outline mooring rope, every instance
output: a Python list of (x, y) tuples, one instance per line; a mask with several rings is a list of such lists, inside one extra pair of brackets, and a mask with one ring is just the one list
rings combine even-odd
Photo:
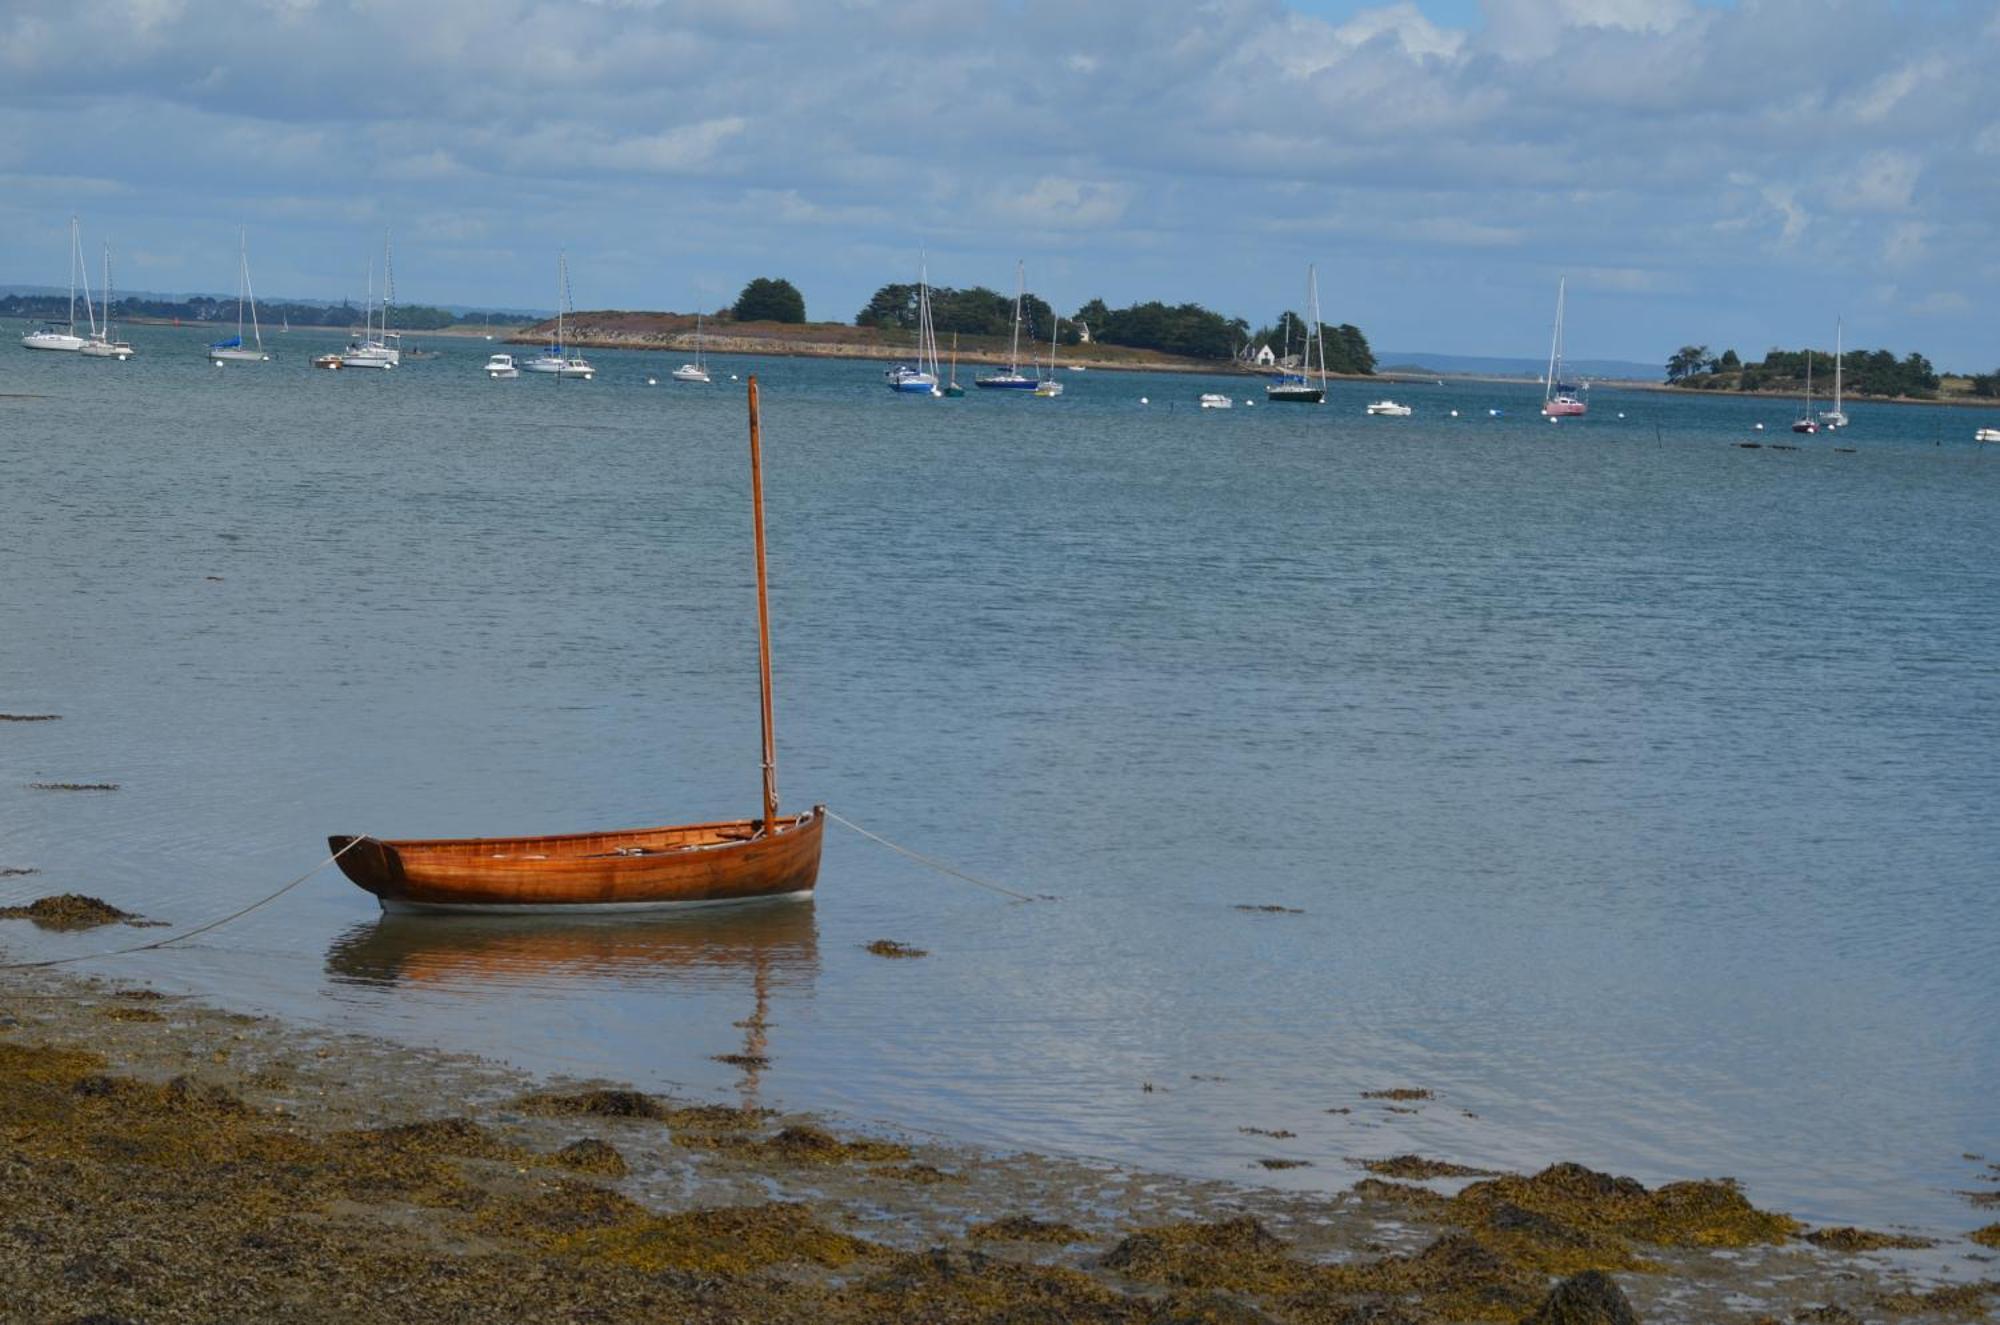
[(364, 840), (366, 835), (358, 835), (310, 869), (271, 893), (221, 918), (188, 931), (150, 942), (120, 949), (32, 961), (0, 963), (0, 970), (47, 968), (102, 958), (119, 956), (160, 949), (214, 930), (270, 903), (302, 884)]
[(1032, 895), (1018, 892), (902, 846), (849, 820), (830, 810), (825, 810), (826, 816), (860, 835), (942, 873), (974, 884), (1022, 902), (1060, 900), (1051, 894)]

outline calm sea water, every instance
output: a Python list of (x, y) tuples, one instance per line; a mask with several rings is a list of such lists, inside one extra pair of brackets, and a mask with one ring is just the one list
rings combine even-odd
[[(313, 335), (276, 336), (277, 363), (209, 369), (192, 332), (136, 328), (127, 365), (1, 348), (0, 426), (0, 710), (61, 712), (61, 723), (0, 725), (0, 865), (41, 870), (0, 884), (8, 900), (77, 889), (181, 926), (215, 918), (313, 865), (331, 830), (403, 835), (527, 833), (752, 814), (758, 737), (743, 401), (734, 373), (765, 383), (782, 790), (978, 873), (1061, 901), (1013, 906), (831, 827), (816, 903), (728, 917), (597, 925), (387, 919), (332, 870), (267, 909), (178, 950), (87, 967), (319, 1024), (494, 1055), (527, 1066), (816, 1108), (990, 1144), (1105, 1157), (1173, 1172), (1333, 1189), (1359, 1176), (1342, 1158), (1410, 1152), (1509, 1168), (1568, 1158), (1654, 1180), (1732, 1174), (1760, 1201), (1813, 1218), (1970, 1228), (1967, 1152), (2000, 1151), (2000, 454), (1981, 454), (1969, 412), (1853, 405), (1853, 430), (1788, 452), (1733, 444), (1788, 441), (1789, 404), (1599, 392), (1588, 420), (1546, 425), (1525, 386), (1337, 386), (1329, 406), (1197, 411), (1197, 394), (1246, 382), (1069, 372), (1064, 398), (897, 399), (870, 363), (717, 359), (713, 388), (667, 385), (665, 357), (599, 352), (597, 383), (486, 382), (480, 341), (388, 374), (312, 372)], [(0, 941), (13, 958), (114, 947), (132, 930), (63, 938), (8, 924)], [(770, 1066), (750, 1080), (711, 1056), (741, 1049), (760, 1001)], [(1439, 1093), (1414, 1114), (1357, 1098), (1396, 1085)], [(1408, 420), (1363, 417), (1385, 388), (1418, 407)], [(118, 782), (115, 794), (30, 791), (30, 781)], [(928, 948), (921, 962), (867, 955), (875, 937)], [(1259, 1156), (1311, 1159), (1313, 1167), (1266, 1176)]]

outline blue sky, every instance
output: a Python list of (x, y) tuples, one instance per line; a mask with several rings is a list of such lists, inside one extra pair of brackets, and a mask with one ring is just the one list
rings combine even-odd
[(938, 283), (1007, 287), (1022, 256), (1032, 288), (1066, 308), (1091, 298), (1195, 300), (1260, 323), (1301, 298), (1305, 263), (1318, 262), (1326, 314), (1361, 326), (1379, 347), (1532, 357), (1544, 351), (1557, 275), (1570, 277), (1568, 349), (1574, 356), (1658, 361), (1686, 341), (1758, 353), (1775, 344), (1829, 343), (1839, 315), (1851, 346), (1922, 349), (1943, 366), (1987, 371), (2000, 364), (2000, 187), (2000, 6), (1940, 0), (1399, 0), (958, 0), (599, 0), (239, 0), (229, 5), (152, 1), (0, 9), (0, 281), (62, 283), (70, 213), (114, 248), (121, 287), (184, 292), (232, 289), (236, 226), (247, 226), (260, 291), (357, 299), (385, 225), (393, 231), (402, 301), (552, 306), (557, 249), (567, 248), (579, 307), (724, 305), (751, 275), (786, 275), (802, 288), (813, 317), (848, 318), (883, 281), (911, 278), (922, 246)]

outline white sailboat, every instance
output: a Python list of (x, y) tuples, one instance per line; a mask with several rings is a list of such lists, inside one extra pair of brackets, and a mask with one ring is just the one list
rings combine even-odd
[(927, 280), (927, 261), (920, 260), (918, 296), (917, 361), (915, 365), (901, 364), (884, 371), (884, 377), (890, 388), (898, 393), (921, 394), (937, 397), (941, 396), (939, 367)]
[(20, 342), (26, 349), (72, 352), (81, 351), (86, 339), (76, 334), (74, 316), (78, 274), (82, 264), (78, 223), (77, 218), (73, 216), (70, 223), (71, 243), (69, 310), (67, 323), (61, 328), (49, 322), (23, 335)]
[(702, 350), (702, 338), (703, 312), (698, 306), (697, 315), (697, 325), (695, 333), (695, 358), (693, 362), (682, 365), (671, 372), (671, 377), (677, 381), (704, 384), (711, 383), (711, 377), (705, 363)]
[(1055, 378), (1056, 364), (1056, 355), (1061, 323), (1061, 319), (1057, 318), (1051, 333), (1051, 344), (1048, 369), (1048, 374), (1039, 381), (1034, 389), (1033, 394), (1040, 398), (1051, 398), (1060, 397), (1063, 392), (1063, 384)]
[(401, 359), (400, 333), (389, 331), (387, 325), (393, 298), (393, 276), (392, 257), (388, 236), (385, 231), (384, 270), (379, 330), (373, 324), (374, 299), (372, 258), (369, 270), (369, 299), (363, 315), (368, 320), (361, 337), (351, 341), (341, 355), (341, 366), (348, 368), (390, 369), (399, 366)]
[(1831, 431), (1846, 427), (1850, 421), (1843, 408), (1843, 384), (1842, 380), (1843, 362), (1843, 319), (1837, 319), (1836, 338), (1834, 401), (1833, 409), (1820, 412), (1819, 422), (1826, 430)]
[(1025, 290), (1024, 263), (1017, 261), (1017, 293), (1014, 305), (1012, 337), (1009, 368), (1005, 371), (997, 371), (975, 376), (975, 386), (984, 389), (1009, 389), (1032, 390), (1037, 384), (1036, 378), (1023, 374), (1020, 369), (1019, 346), (1021, 323), (1021, 309)]
[(1585, 415), (1587, 407), (1577, 394), (1574, 387), (1562, 381), (1562, 359), (1566, 288), (1566, 277), (1560, 277), (1551, 352), (1545, 385), (1545, 396), (1541, 412), (1552, 419)]
[[(114, 359), (121, 362), (130, 359), (134, 352), (130, 343), (113, 337), (110, 319), (112, 297), (111, 291), (110, 250), (107, 242), (103, 248), (104, 280), (103, 323), (100, 327), (93, 311), (91, 318), (92, 332), (78, 352), (85, 357)], [(86, 305), (90, 303), (86, 274)]]
[(560, 252), (559, 257), (558, 313), (555, 339), (543, 352), (523, 365), (526, 371), (554, 376), (559, 381), (564, 378), (591, 380), (596, 369), (582, 357), (569, 351), (566, 341), (566, 316), (570, 308), (570, 291), (565, 252)]
[[(247, 261), (247, 231), (239, 229), (239, 278), (237, 330), (234, 338), (210, 344), (207, 357), (213, 362), (267, 362), (271, 357), (262, 350), (260, 329)], [(243, 340), (245, 307), (247, 301), (253, 344), (246, 347)]]

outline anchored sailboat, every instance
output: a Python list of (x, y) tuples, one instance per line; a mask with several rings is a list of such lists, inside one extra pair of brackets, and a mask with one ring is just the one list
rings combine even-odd
[(1791, 431), (1797, 434), (1817, 434), (1820, 425), (1812, 413), (1812, 374), (1813, 352), (1809, 346), (1805, 352), (1806, 367), (1804, 395), (1800, 413), (1791, 426)]
[(393, 268), (389, 238), (385, 230), (382, 296), (379, 329), (372, 322), (375, 305), (373, 289), (373, 266), (371, 261), (369, 272), (369, 299), (364, 311), (365, 326), (361, 336), (351, 341), (341, 355), (341, 365), (346, 368), (366, 368), (389, 369), (399, 366), (401, 359), (400, 333), (388, 331), (387, 325), (393, 298)]
[(1008, 369), (979, 375), (975, 379), (975, 386), (984, 389), (1011, 389), (1032, 390), (1037, 384), (1034, 377), (1023, 374), (1020, 369), (1019, 346), (1022, 316), (1021, 311), (1025, 289), (1024, 264), (1017, 261), (1017, 294), (1014, 302), (1012, 340), (1010, 348), (1010, 361)]
[(927, 262), (920, 261), (918, 293), (917, 361), (915, 365), (903, 364), (885, 370), (884, 377), (889, 387), (899, 393), (922, 394), (938, 397), (942, 395), (939, 384), (939, 368), (927, 279)]
[(1566, 276), (1559, 279), (1559, 285), (1551, 353), (1545, 386), (1545, 397), (1541, 413), (1551, 418), (1581, 416), (1587, 412), (1587, 405), (1580, 399), (1575, 387), (1562, 381), (1562, 360), (1566, 288)]
[[(104, 294), (103, 307), (104, 318), (100, 327), (93, 311), (91, 318), (92, 332), (79, 351), (85, 357), (114, 359), (122, 362), (131, 358), (134, 352), (130, 344), (113, 336), (110, 318), (112, 298), (111, 284), (110, 249), (107, 242), (103, 249)], [(86, 304), (90, 301), (86, 278)]]
[[(211, 344), (208, 349), (208, 359), (217, 362), (269, 362), (270, 356), (262, 350), (260, 329), (247, 261), (247, 231), (239, 230), (239, 269), (238, 322), (235, 337)], [(246, 347), (243, 342), (245, 302), (248, 306), (254, 346)]]
[(1849, 417), (1844, 413), (1842, 373), (1843, 365), (1843, 351), (1842, 347), (1844, 327), (1842, 319), (1837, 319), (1836, 332), (1834, 403), (1832, 410), (1822, 411), (1819, 416), (1819, 423), (1830, 432), (1848, 426)]
[[(1308, 264), (1308, 300), (1305, 342), (1298, 373), (1287, 372), (1266, 386), (1267, 403), (1324, 403), (1326, 392), (1326, 373), (1323, 330), (1319, 305), (1315, 265)], [(1313, 372), (1315, 348), (1318, 354), (1318, 377), (1315, 383)], [(1287, 356), (1289, 356), (1289, 319), (1286, 325)]]
[(705, 362), (702, 351), (702, 335), (703, 315), (698, 306), (695, 336), (695, 359), (693, 363), (682, 365), (671, 372), (671, 377), (678, 381), (705, 384), (711, 383), (711, 376)]
[(1035, 386), (1033, 394), (1040, 398), (1049, 398), (1060, 397), (1063, 392), (1063, 383), (1055, 378), (1057, 346), (1059, 342), (1061, 319), (1057, 318), (1052, 329), (1048, 373)]
[(566, 341), (566, 316), (570, 310), (570, 289), (565, 253), (559, 253), (559, 275), (558, 310), (555, 339), (543, 352), (523, 365), (527, 371), (554, 375), (559, 380), (566, 378), (592, 380), (595, 369), (585, 358), (570, 351)]
[(653, 828), (533, 837), (389, 840), (337, 835), (328, 840), (346, 877), (378, 897), (384, 910), (542, 914), (582, 911), (638, 911), (690, 905), (809, 895), (816, 883), (825, 819), (823, 805), (787, 819), (778, 810), (758, 386), (754, 374), (748, 383), (751, 488), (756, 570), (762, 741), (762, 816), (755, 818)]
[(958, 333), (954, 330), (952, 345), (949, 378), (943, 389), (943, 395), (948, 398), (962, 398), (965, 393), (964, 388), (956, 381), (956, 370), (958, 353)]
[(48, 351), (76, 352), (82, 349), (86, 339), (76, 334), (74, 315), (78, 274), (83, 265), (81, 254), (78, 220), (73, 215), (70, 223), (71, 249), (69, 301), (67, 322), (60, 328), (51, 323), (46, 323), (22, 336), (21, 343), (25, 348)]

